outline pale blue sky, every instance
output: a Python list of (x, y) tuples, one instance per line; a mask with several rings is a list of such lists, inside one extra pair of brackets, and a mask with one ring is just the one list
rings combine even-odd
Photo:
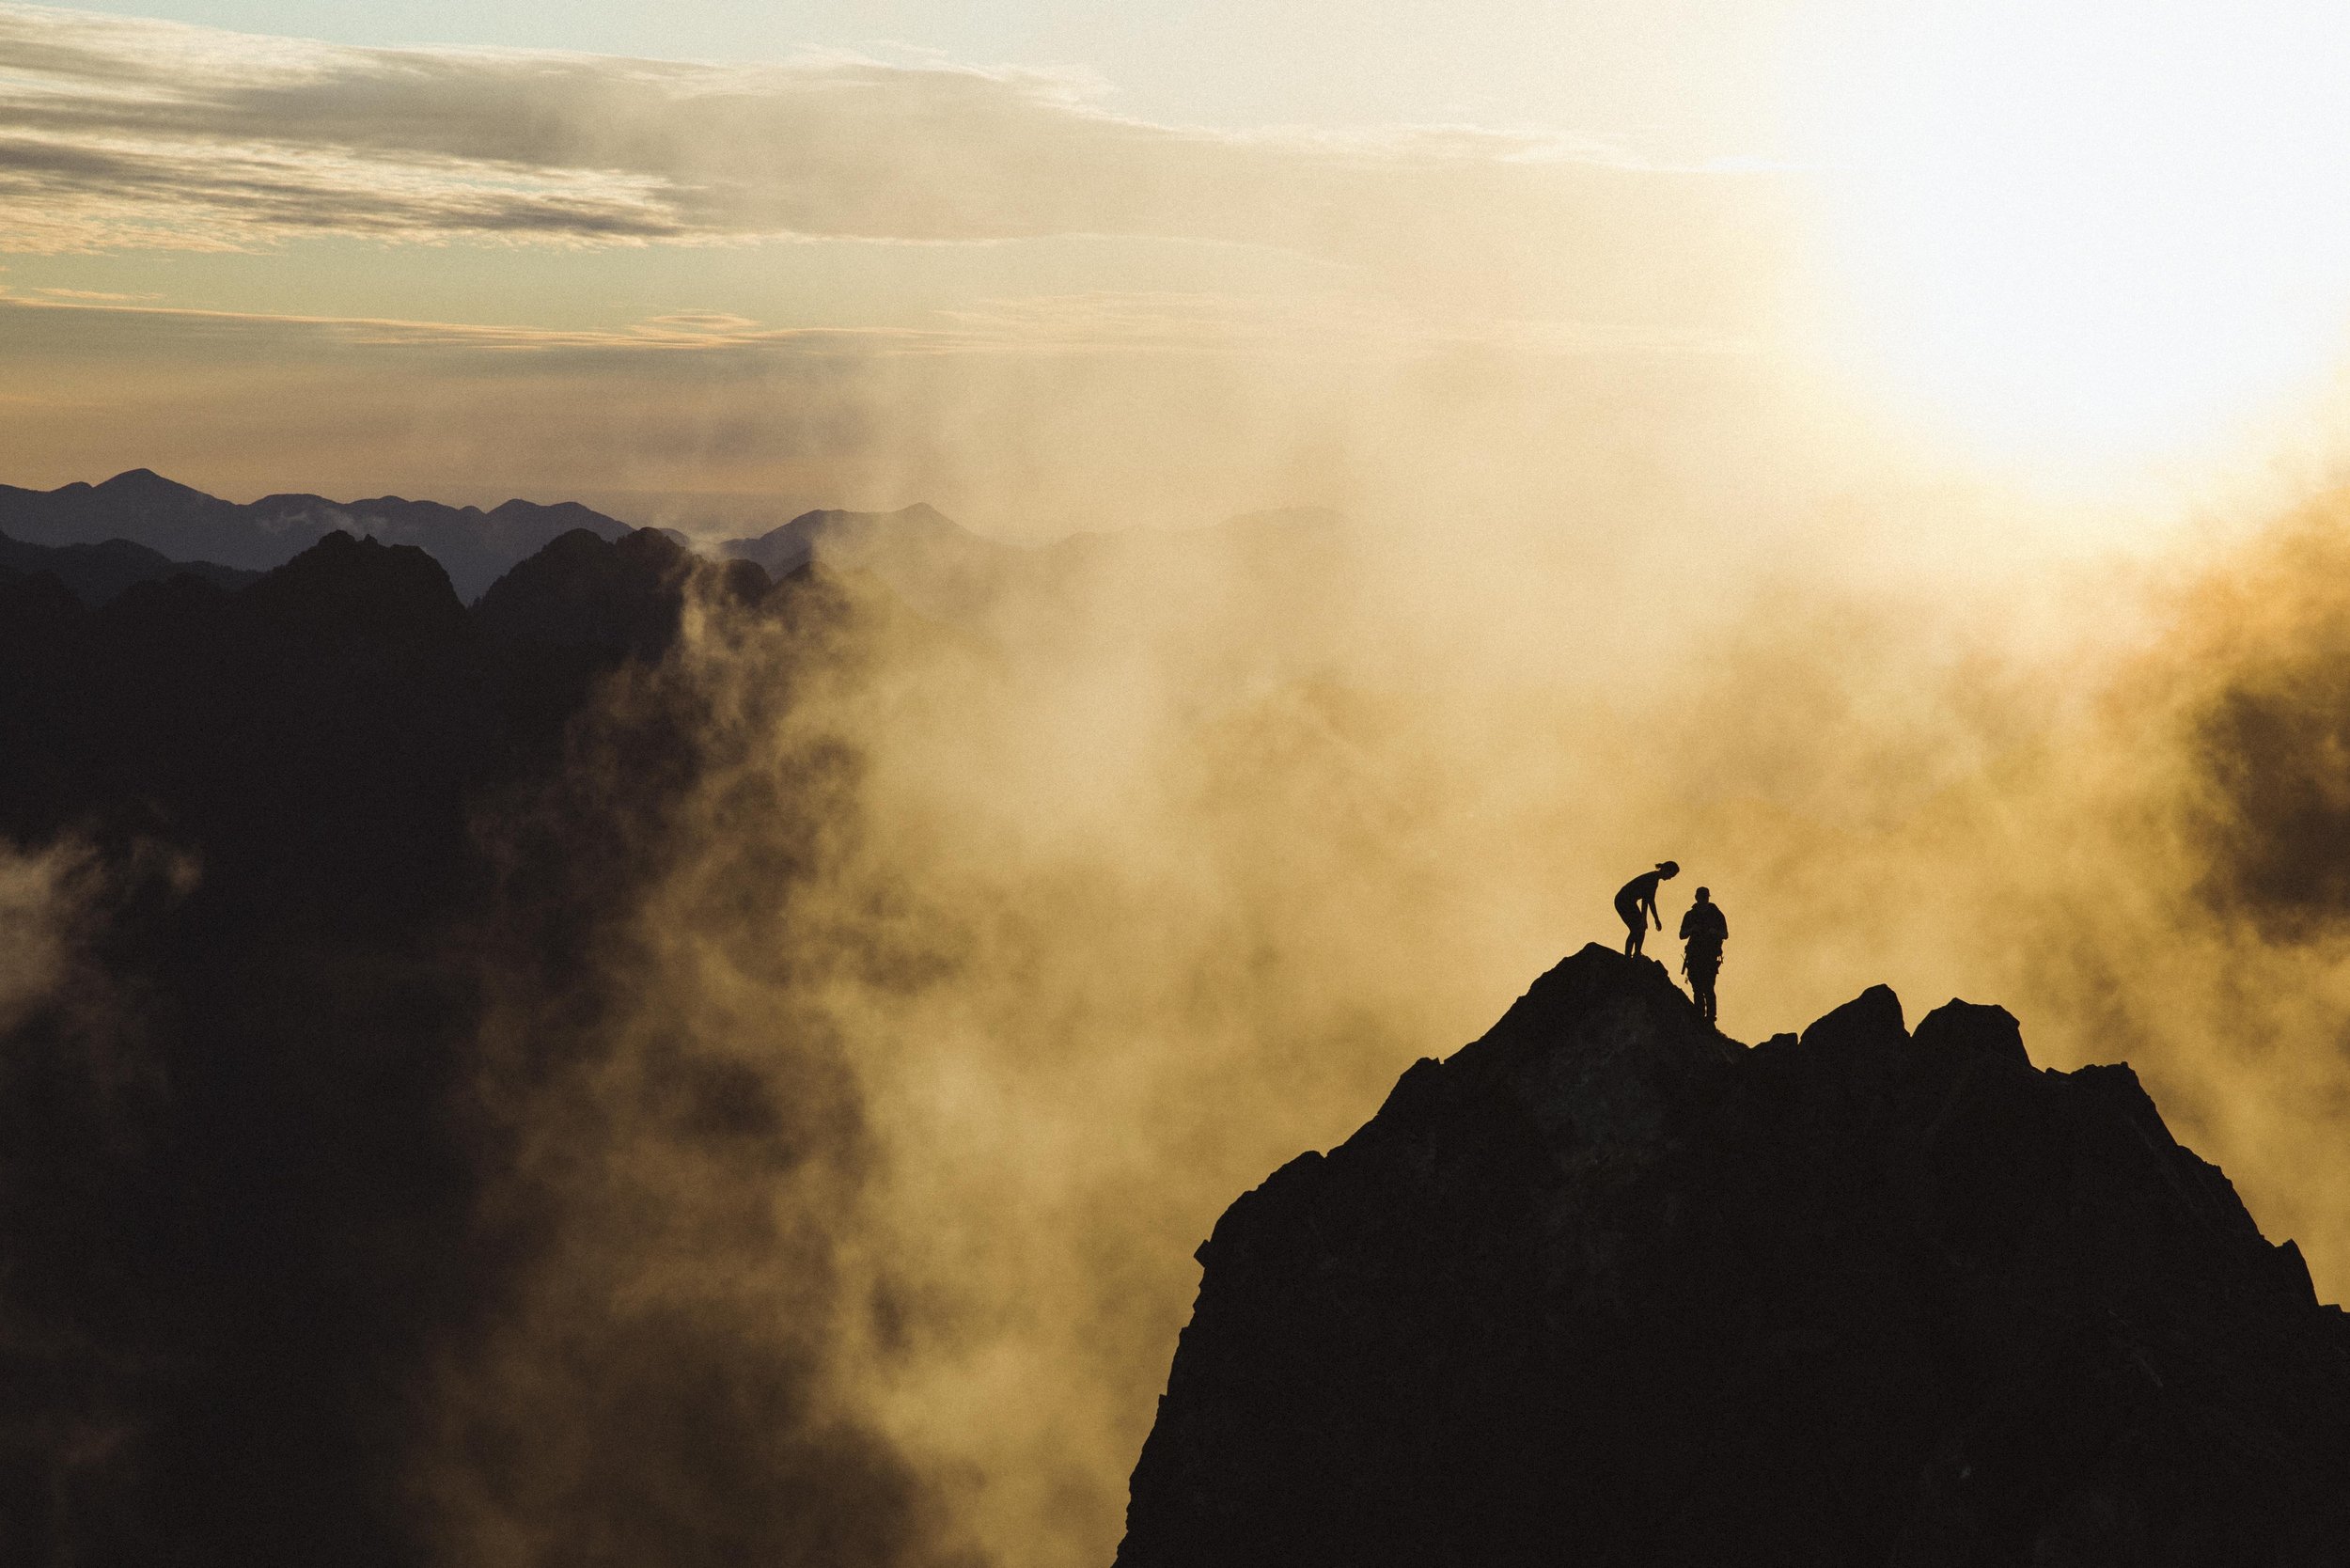
[(1063, 70), (1098, 76), (1113, 108), (1143, 117), (1211, 125), (1426, 123), (1528, 124), (1630, 143), (1670, 157), (1766, 154), (1778, 147), (1783, 53), (1797, 43), (1796, 21), (1824, 8), (1799, 0), (1169, 0), (1120, 6), (1062, 0), (583, 0), (570, 4), (465, 0), (101, 0), (79, 8), (363, 45), (462, 44), (734, 61), (780, 60), (810, 48), (932, 52), (957, 63)]

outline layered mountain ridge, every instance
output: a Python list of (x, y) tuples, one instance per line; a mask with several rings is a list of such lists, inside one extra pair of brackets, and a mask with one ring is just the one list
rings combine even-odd
[(19, 541), (0, 532), (0, 572), (25, 575), (53, 574), (83, 604), (93, 606), (104, 604), (138, 583), (163, 581), (184, 573), (233, 589), (258, 579), (261, 573), (204, 560), (176, 560), (158, 551), (118, 537), (99, 542), (44, 545)]
[(511, 499), (490, 510), (388, 496), (342, 503), (307, 494), (273, 494), (244, 505), (220, 499), (145, 469), (133, 469), (96, 485), (75, 482), (46, 493), (0, 485), (0, 532), (27, 544), (59, 546), (129, 541), (177, 561), (212, 563), (243, 571), (268, 571), (284, 564), (331, 533), (339, 532), (422, 548), (444, 567), (459, 598), (470, 603), (500, 575), (564, 533), (582, 528), (610, 541), (632, 531), (630, 526), (575, 503), (539, 504)]
[(2320, 1564), (2350, 1560), (2350, 1318), (2316, 1301), (2297, 1247), (2265, 1242), (2223, 1175), (2176, 1142), (2127, 1066), (2036, 1071), (2007, 1012), (1953, 1001), (1908, 1031), (1893, 993), (1877, 987), (1804, 1030), (1747, 1049), (1712, 1031), (1656, 964), (1589, 947), (1544, 976), (1486, 1036), (1449, 1058), (1414, 1065), (1368, 1125), (1327, 1154), (1305, 1153), (1231, 1206), (1199, 1253), (1204, 1278), (1133, 1483), (1120, 1568), (1340, 1564)]
[[(309, 494), (274, 494), (245, 505), (226, 501), (142, 468), (93, 485), (77, 481), (47, 492), (0, 485), (0, 570), (57, 573), (86, 604), (102, 604), (136, 581), (161, 580), (182, 569), (231, 588), (288, 562), (335, 531), (423, 550), (442, 565), (462, 603), (473, 604), (507, 572), (572, 531), (613, 542), (639, 529), (579, 503), (509, 500), (488, 510), (388, 495), (343, 503)], [(973, 533), (925, 502), (888, 511), (810, 510), (760, 535), (699, 543), (674, 529), (653, 529), (674, 544), (716, 560), (752, 562), (778, 578), (811, 563), (872, 577), (915, 609), (946, 621), (980, 619), (1003, 598), (1043, 581), (1104, 571), (1162, 572), (1207, 550), (1248, 571), (1270, 564), (1323, 572), (1340, 518), (1317, 508), (1258, 512), (1193, 531), (1079, 534), (1033, 549)]]
[[(228, 502), (140, 467), (94, 485), (77, 481), (47, 492), (0, 485), (0, 535), (15, 546), (17, 571), (81, 569), (70, 584), (89, 603), (113, 596), (131, 581), (154, 578), (151, 561), (141, 578), (124, 559), (95, 578), (78, 559), (34, 564), (24, 547), (112, 549), (127, 544), (211, 574), (273, 571), (335, 531), (422, 549), (442, 565), (461, 601), (471, 604), (509, 571), (568, 533), (583, 530), (610, 542), (635, 531), (633, 525), (575, 502), (536, 503), (516, 498), (486, 510), (389, 495), (345, 502), (309, 494), (274, 494), (247, 504)], [(717, 558), (752, 560), (779, 577), (823, 555), (828, 563), (859, 571), (912, 559), (921, 572), (935, 572), (934, 560), (952, 559), (968, 574), (1011, 553), (963, 529), (930, 507), (919, 504), (893, 513), (811, 510), (760, 537), (728, 541), (708, 548)], [(698, 548), (683, 533), (659, 529), (681, 547)]]

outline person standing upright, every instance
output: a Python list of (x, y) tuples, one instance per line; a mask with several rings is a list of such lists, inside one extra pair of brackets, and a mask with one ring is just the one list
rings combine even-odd
[(1695, 901), (1680, 923), (1679, 933), (1684, 944), (1683, 970), (1690, 980), (1693, 996), (1708, 1024), (1716, 1020), (1716, 980), (1723, 959), (1723, 948), (1729, 934), (1726, 918), (1719, 905), (1711, 902), (1709, 888), (1701, 886), (1696, 890)]
[(1641, 956), (1645, 935), (1651, 922), (1661, 932), (1662, 922), (1655, 904), (1658, 884), (1678, 874), (1678, 864), (1668, 860), (1657, 864), (1653, 870), (1635, 877), (1621, 888), (1615, 898), (1615, 910), (1627, 926), (1626, 955)]

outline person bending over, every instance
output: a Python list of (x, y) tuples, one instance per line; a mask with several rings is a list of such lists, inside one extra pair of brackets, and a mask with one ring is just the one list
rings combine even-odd
[(1655, 904), (1658, 884), (1678, 874), (1678, 864), (1668, 860), (1657, 864), (1653, 870), (1635, 877), (1620, 889), (1615, 900), (1615, 909), (1628, 929), (1624, 951), (1631, 956), (1641, 956), (1645, 934), (1652, 921), (1661, 933), (1662, 922)]

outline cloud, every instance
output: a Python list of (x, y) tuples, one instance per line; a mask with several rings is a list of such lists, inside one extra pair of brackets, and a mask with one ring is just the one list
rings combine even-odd
[(194, 859), (145, 839), (105, 852), (79, 836), (67, 835), (40, 844), (19, 844), (0, 837), (0, 1038), (11, 1042), (0, 1059), (0, 1077), (21, 1071), (26, 1050), (47, 1049), (47, 1066), (84, 1075), (110, 1105), (123, 1093), (151, 1088), (153, 1074), (137, 1043), (143, 1024), (142, 1002), (107, 969), (101, 937), (122, 906), (138, 897), (174, 901), (193, 889), (199, 870)]
[(160, 335), (233, 331), (349, 348), (436, 348), (586, 353), (667, 351), (767, 355), (858, 357), (984, 353), (1128, 353), (1198, 355), (1266, 351), (1340, 358), (1491, 349), (1538, 356), (1641, 353), (1738, 353), (1754, 345), (1735, 337), (1563, 321), (1462, 321), (1339, 296), (1265, 296), (1099, 290), (991, 301), (937, 311), (926, 326), (776, 326), (724, 311), (664, 314), (617, 328), (553, 328), (522, 324), (211, 310), (158, 305), (157, 296), (51, 287), (14, 296), (0, 285), (0, 329), (10, 312), (61, 311), (134, 321), (142, 330)]
[(30, 855), (0, 841), (0, 1030), (9, 1029), (55, 992), (66, 971), (75, 917), (69, 885), (78, 862), (70, 850), (56, 849)]
[(0, 192), (20, 202), (55, 208), (36, 214), (25, 249), (78, 249), (130, 243), (227, 249), (260, 234), (315, 232), (387, 235), (478, 232), (621, 240), (680, 237), (682, 226), (618, 191), (564, 188), (584, 183), (543, 172), (502, 186), (462, 170), (417, 168), (382, 161), (291, 156), (271, 150), (114, 145), (16, 137), (0, 143)]
[(773, 66), (728, 67), (569, 55), (329, 46), (39, 8), (0, 5), (0, 196), (18, 215), (4, 244), (40, 252), (127, 246), (248, 246), (316, 232), (417, 239), (478, 236), (598, 244), (799, 236), (922, 243), (989, 242), (1069, 234), (1150, 236), (1274, 246), (1355, 263), (1441, 268), (1455, 253), (1566, 274), (1583, 295), (1657, 297), (1692, 280), (1677, 258), (1715, 258), (1773, 230), (1778, 175), (1752, 169), (1662, 169), (1536, 134), (1439, 126), (1335, 133), (1208, 131), (1144, 122), (1108, 113), (1066, 78), (1035, 72), (813, 55)]
[[(1917, 1014), (1954, 995), (2009, 1004), (2042, 1065), (2132, 1058), (2179, 1133), (2237, 1181), (2272, 1238), (2297, 1237), (2331, 1296), (2350, 1265), (2344, 1145), (2344, 713), (2350, 574), (2338, 503), (2285, 538), (2173, 568), (2191, 580), (2175, 604), (2114, 583), (1886, 586), (1788, 560), (1710, 586), (1686, 544), (1668, 571), (1609, 571), (1584, 547), (1543, 571), (1465, 545), (1468, 530), (1230, 529), (1037, 576), (956, 635), (870, 604), (836, 670), (780, 635), (704, 617), (673, 665), (718, 741), (648, 853), (640, 906), (614, 917), (633, 963), (595, 965), (612, 1003), (580, 1081), (514, 1101), (522, 1124), (585, 1178), (546, 1184), (563, 1230), (593, 1245), (557, 1255), (461, 1394), (463, 1408), (589, 1440), (530, 1448), (546, 1473), (458, 1520), (477, 1536), (576, 1527), (553, 1498), (622, 1498), (673, 1464), (627, 1403), (589, 1396), (640, 1376), (632, 1316), (667, 1325), (689, 1303), (723, 1366), (822, 1365), (808, 1382), (885, 1446), (987, 1561), (1060, 1568), (1110, 1557), (1132, 1466), (1198, 1278), (1191, 1251), (1227, 1203), (1298, 1151), (1344, 1138), (1411, 1060), (1474, 1037), (1541, 968), (1611, 925), (1606, 897), (1629, 871), (1671, 853), (1718, 893), (1733, 919), (1729, 1026), (1753, 1040), (1889, 980)], [(675, 1108), (685, 1062), (749, 1106), (851, 1106), (790, 1170), (757, 1168)], [(595, 816), (580, 840), (624, 843), (647, 817), (621, 747), (574, 752)], [(540, 1039), (580, 1014), (580, 985), (506, 992), (512, 1038)], [(1621, 525), (1668, 527), (1648, 476), (1629, 471), (1602, 494)], [(747, 1497), (793, 1497), (807, 1473), (787, 1455)], [(2051, 647), (2025, 611), (2037, 591), (2067, 630)], [(2272, 912), (2302, 938), (2263, 940)]]
[(772, 327), (731, 314), (664, 315), (619, 329), (576, 329), (351, 316), (321, 316), (189, 308), (150, 304), (153, 297), (43, 287), (34, 295), (12, 295), (0, 287), (0, 324), (32, 332), (46, 319), (70, 335), (76, 324), (121, 324), (159, 338), (249, 334), (284, 351), (309, 348), (456, 348), (508, 351), (757, 350), (784, 353), (875, 354), (892, 352), (939, 352), (978, 342), (975, 333), (878, 327)]
[[(1518, 518), (1583, 559), (1675, 541), (1711, 518), (1779, 519), (1856, 471), (1849, 431), (1822, 429), (1784, 390), (1767, 353), (1622, 352), (1645, 334), (1443, 320), (1433, 312), (1359, 312), (1348, 302), (1075, 292), (861, 327), (621, 321), (607, 327), (200, 311), (0, 295), (0, 354), (33, 392), (0, 423), (0, 475), (42, 488), (144, 465), (240, 500), (290, 489), (342, 495), (415, 494), (493, 505), (510, 495), (585, 500), (629, 521), (718, 526), (704, 502), (724, 495), (725, 536), (760, 532), (810, 507), (890, 510), (923, 499), (979, 531), (1032, 541), (1079, 529), (1187, 525), (1274, 506), (1316, 503), (1405, 526), (1432, 519), (1481, 539), (1486, 518)], [(1611, 528), (1596, 501), (1626, 463), (1675, 493), (1673, 527)], [(1726, 571), (1741, 552), (1711, 550), (1671, 571)]]
[(34, 293), (51, 300), (69, 303), (92, 303), (102, 305), (133, 305), (155, 302), (163, 297), (155, 293), (86, 290), (52, 286), (37, 288)]

